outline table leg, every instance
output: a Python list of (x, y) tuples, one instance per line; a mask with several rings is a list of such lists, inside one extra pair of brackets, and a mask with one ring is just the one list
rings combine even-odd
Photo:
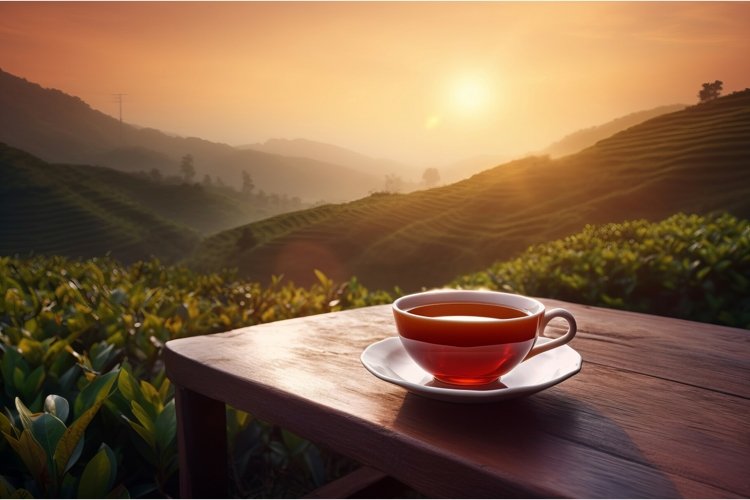
[(177, 422), (177, 436), (179, 456), (179, 466), (180, 496), (184, 498), (226, 498), (228, 493), (226, 418), (226, 409), (224, 403), (175, 385), (175, 398)]

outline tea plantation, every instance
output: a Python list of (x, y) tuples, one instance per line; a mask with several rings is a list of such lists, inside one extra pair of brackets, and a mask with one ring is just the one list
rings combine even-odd
[[(402, 292), (370, 291), (355, 279), (337, 285), (320, 272), (314, 285), (303, 289), (275, 278), (268, 287), (239, 279), (231, 272), (200, 274), (183, 267), (165, 266), (156, 260), (125, 266), (107, 258), (75, 261), (58, 257), (0, 258), (0, 372), (2, 379), (0, 425), (0, 497), (157, 497), (178, 495), (173, 391), (161, 361), (162, 348), (169, 339), (209, 333), (293, 317), (390, 302)], [(586, 227), (582, 232), (554, 242), (531, 247), (514, 259), (494, 265), (486, 271), (456, 279), (450, 286), (488, 288), (750, 328), (750, 222), (727, 215), (701, 216), (679, 214), (659, 223), (640, 221)], [(349, 470), (354, 465), (276, 426), (265, 424), (247, 414), (228, 409), (228, 429), (233, 496), (299, 496)]]

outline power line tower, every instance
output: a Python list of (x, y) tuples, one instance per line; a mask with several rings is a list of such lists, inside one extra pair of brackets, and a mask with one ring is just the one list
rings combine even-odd
[(123, 129), (122, 110), (123, 96), (128, 95), (124, 93), (114, 93), (113, 96), (119, 107), (119, 119), (120, 125), (119, 129), (120, 141), (121, 145), (123, 143), (123, 139), (122, 135)]

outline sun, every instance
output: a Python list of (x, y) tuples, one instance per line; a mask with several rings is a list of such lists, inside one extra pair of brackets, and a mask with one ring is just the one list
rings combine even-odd
[(484, 109), (488, 103), (489, 99), (489, 91), (486, 82), (482, 79), (475, 77), (468, 77), (457, 80), (455, 83), (452, 94), (453, 103), (457, 110), (463, 113), (474, 114)]

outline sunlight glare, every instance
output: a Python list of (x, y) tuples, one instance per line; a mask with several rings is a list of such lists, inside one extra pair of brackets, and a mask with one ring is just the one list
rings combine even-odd
[(454, 103), (459, 111), (467, 113), (475, 113), (484, 108), (488, 101), (489, 95), (486, 83), (482, 80), (478, 78), (464, 78), (456, 83), (453, 94)]

